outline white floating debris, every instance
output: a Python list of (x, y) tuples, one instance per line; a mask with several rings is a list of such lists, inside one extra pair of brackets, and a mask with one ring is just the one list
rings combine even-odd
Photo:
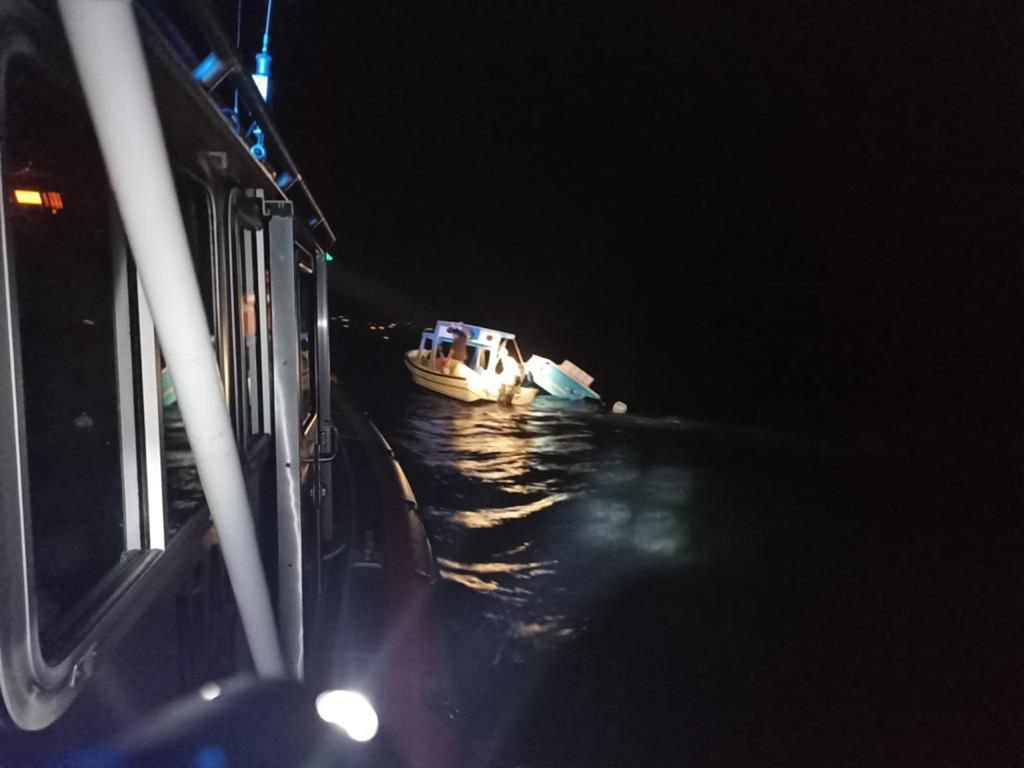
[(620, 401), (616, 401), (612, 407), (612, 412), (616, 414), (623, 414), (627, 412), (627, 406), (624, 402)]
[(72, 421), (74, 425), (79, 428), (90, 428), (94, 426), (93, 419), (84, 411)]

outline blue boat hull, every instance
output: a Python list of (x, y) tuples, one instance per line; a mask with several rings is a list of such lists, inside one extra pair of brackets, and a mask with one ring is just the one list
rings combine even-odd
[(527, 364), (533, 382), (542, 390), (552, 396), (564, 399), (578, 400), (589, 399), (599, 400), (600, 396), (593, 390), (577, 381), (565, 373), (550, 360), (534, 355)]

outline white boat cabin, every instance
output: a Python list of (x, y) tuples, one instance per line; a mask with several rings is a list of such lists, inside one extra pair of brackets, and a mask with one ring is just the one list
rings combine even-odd
[[(521, 377), (524, 365), (514, 334), (460, 322), (438, 321), (433, 330), (426, 330), (422, 333), (418, 352), (421, 360), (429, 364), (431, 369), (445, 372), (445, 364), (461, 362), (472, 371), (481, 374), (508, 375), (501, 362), (504, 351), (513, 357), (516, 375)], [(451, 355), (460, 334), (465, 337), (465, 361), (453, 361)], [(454, 372), (449, 365), (448, 372)]]
[(485, 400), (514, 405), (529, 405), (539, 390), (524, 385), (528, 375), (513, 334), (459, 322), (440, 321), (432, 330), (428, 329), (423, 332), (418, 348), (407, 351), (405, 363), (417, 385), (459, 400), (470, 402)]

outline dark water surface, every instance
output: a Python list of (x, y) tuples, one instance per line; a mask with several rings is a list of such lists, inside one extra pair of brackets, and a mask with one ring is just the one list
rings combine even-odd
[(379, 332), (368, 340), (339, 330), (336, 368), (361, 398), (398, 454), (415, 490), (443, 573), (442, 605), (460, 714), (459, 725), (481, 766), (1012, 765), (1024, 755), (1020, 712), (1024, 651), (1020, 527), (991, 487), (981, 488), (972, 467), (947, 455), (882, 444), (868, 446), (669, 418), (612, 415), (597, 407), (539, 397), (528, 410), (462, 403), (413, 387), (400, 363), (402, 343)]

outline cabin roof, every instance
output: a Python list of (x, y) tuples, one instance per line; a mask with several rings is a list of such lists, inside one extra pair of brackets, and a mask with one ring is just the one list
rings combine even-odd
[(462, 322), (438, 321), (434, 329), (433, 335), (436, 341), (451, 341), (454, 337), (454, 330), (461, 330), (466, 334), (468, 343), (478, 346), (497, 346), (501, 340), (514, 340), (516, 334)]

